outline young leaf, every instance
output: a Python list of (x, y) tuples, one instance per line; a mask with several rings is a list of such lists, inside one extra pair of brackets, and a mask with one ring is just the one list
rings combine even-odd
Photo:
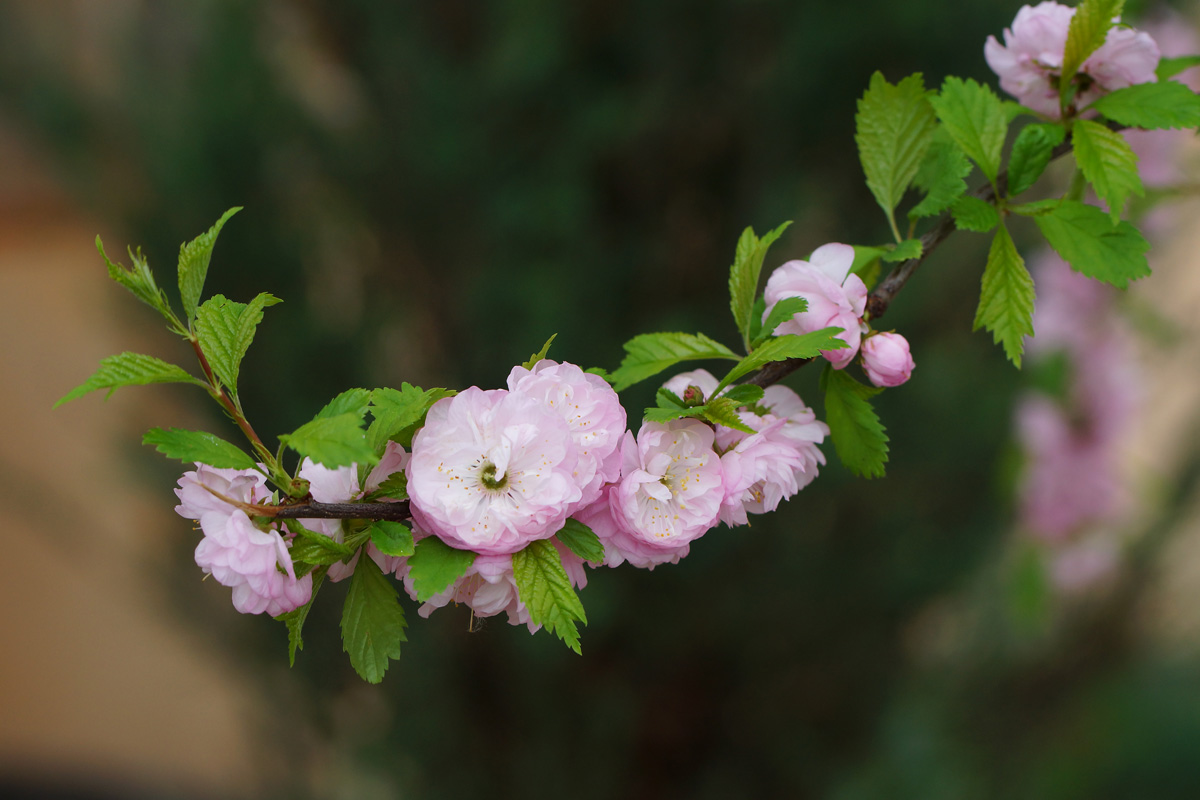
[(352, 577), (344, 605), (341, 626), (344, 651), (348, 653), (353, 667), (362, 678), (370, 683), (380, 683), (387, 669), (389, 660), (400, 657), (400, 643), (407, 641), (404, 631), (407, 626), (395, 586), (383, 574), (371, 558), (360, 558)]
[(429, 536), (416, 543), (413, 554), (409, 559), (409, 567), (418, 602), (423, 603), (443, 591), (466, 572), (475, 560), (475, 553), (450, 547), (434, 536)]
[(297, 520), (284, 520), (285, 527), (296, 536), (289, 551), (293, 561), (319, 565), (328, 565), (347, 560), (355, 554), (357, 548), (335, 540), (326, 534), (306, 528)]
[(847, 346), (845, 342), (835, 336), (843, 330), (836, 327), (829, 327), (801, 335), (785, 335), (767, 341), (739, 362), (725, 377), (718, 386), (717, 392), (733, 382), (771, 362), (795, 358), (814, 358), (823, 351), (841, 349)]
[(946, 78), (939, 95), (931, 97), (930, 101), (946, 130), (967, 156), (977, 164), (988, 179), (994, 183), (1000, 167), (1001, 155), (1008, 124), (1002, 103), (991, 89), (970, 79), (964, 80), (952, 76)]
[(279, 440), (301, 455), (327, 467), (332, 468), (358, 463), (377, 463), (379, 459), (374, 450), (367, 444), (363, 430), (359, 427), (362, 420), (352, 412), (332, 417), (314, 419), (290, 434), (280, 435)]
[(258, 324), (262, 321), (264, 308), (283, 302), (269, 293), (261, 293), (248, 304), (244, 304), (229, 300), (221, 295), (214, 295), (194, 312), (194, 328), (201, 347), (214, 373), (232, 392), (236, 393), (240, 364), (253, 340)]
[(401, 471), (392, 474), (379, 484), (376, 490), (369, 494), (373, 501), (385, 498), (397, 500), (408, 500), (406, 474)]
[(755, 434), (755, 430), (744, 423), (738, 414), (738, 410), (741, 404), (735, 400), (722, 396), (713, 399), (703, 406), (698, 408), (702, 413), (703, 419), (715, 425), (720, 425), (749, 434)]
[(165, 294), (157, 285), (147, 261), (138, 253), (130, 252), (133, 268), (126, 268), (121, 264), (112, 262), (107, 256), (104, 250), (101, 238), (98, 234), (95, 241), (97, 249), (105, 262), (110, 278), (126, 288), (140, 300), (160, 312), (170, 320), (174, 320)]
[(199, 462), (215, 468), (244, 470), (256, 468), (256, 464), (253, 458), (235, 445), (210, 433), (186, 430), (153, 428), (143, 436), (142, 444), (155, 446), (156, 450), (169, 458), (176, 459), (186, 463)]
[(867, 90), (857, 104), (855, 139), (868, 186), (895, 231), (894, 212), (917, 173), (933, 138), (936, 121), (921, 74), (910, 75), (892, 86), (878, 70), (872, 76)]
[(745, 343), (751, 340), (751, 318), (762, 266), (769, 247), (778, 239), (791, 223), (790, 221), (782, 224), (759, 239), (750, 226), (746, 228), (739, 239), (735, 254), (735, 259), (730, 271), (729, 285), (730, 295), (730, 306), (736, 325)]
[(1115, 18), (1119, 17), (1125, 0), (1082, 0), (1070, 22), (1060, 75), (1059, 89), (1060, 94), (1066, 92), (1079, 69), (1090, 55), (1103, 44)]
[(994, 341), (1002, 344), (1008, 358), (1020, 368), (1024, 337), (1033, 335), (1032, 317), (1034, 302), (1034, 284), (1006, 228), (1001, 226), (993, 239), (982, 281), (981, 294), (973, 329), (985, 327), (993, 333)]
[(369, 532), (371, 541), (382, 554), (389, 556), (412, 556), (415, 551), (411, 530), (408, 526), (394, 521), (376, 520), (370, 525)]
[(567, 519), (563, 527), (556, 535), (557, 540), (569, 549), (573, 554), (587, 562), (595, 564), (603, 562), (604, 558), (604, 547), (598, 536), (589, 527), (574, 519)]
[(1076, 161), (1084, 176), (1093, 186), (1097, 195), (1108, 203), (1113, 224), (1118, 222), (1129, 194), (1142, 196), (1144, 191), (1137, 167), (1137, 158), (1123, 136), (1094, 121), (1080, 119), (1075, 122), (1072, 139)]
[(970, 174), (972, 167), (964, 152), (945, 132), (944, 128), (939, 127), (912, 183), (926, 192), (925, 198), (907, 213), (910, 219), (915, 219), (937, 215), (949, 208), (958, 198), (965, 194), (968, 188), (965, 178)]
[(762, 398), (764, 394), (763, 388), (752, 384), (742, 384), (744, 385), (733, 386), (723, 393), (722, 397), (730, 400), (736, 402), (738, 406), (752, 406), (757, 404)]
[(1124, 289), (1130, 281), (1149, 275), (1150, 269), (1145, 255), (1150, 246), (1134, 226), (1125, 220), (1115, 227), (1100, 208), (1074, 201), (1063, 201), (1053, 210), (1033, 218), (1052, 248), (1077, 271), (1094, 278)]
[(775, 329), (782, 323), (807, 310), (807, 300), (802, 297), (789, 297), (781, 300), (773, 306), (767, 317), (763, 322), (759, 335), (756, 340), (752, 342), (752, 347), (758, 347), (761, 342), (774, 335)]
[(312, 591), (309, 601), (302, 606), (278, 616), (274, 619), (284, 622), (287, 627), (289, 640), (289, 666), (294, 667), (296, 651), (303, 649), (302, 630), (306, 619), (325, 577), (326, 569), (322, 568), (313, 573)]
[(908, 239), (901, 242), (881, 256), (882, 260), (890, 263), (894, 263), (920, 257), (923, 251), (923, 246), (921, 240), (917, 239)]
[(344, 391), (335, 397), (316, 415), (315, 419), (324, 419), (350, 413), (362, 419), (370, 405), (372, 394), (370, 390), (359, 388), (354, 388)]
[(1050, 161), (1055, 147), (1062, 143), (1065, 137), (1065, 131), (1062, 125), (1045, 123), (1032, 123), (1022, 128), (1015, 141), (1010, 156), (1007, 174), (1007, 196), (1012, 197), (1029, 189), (1041, 175)]
[(989, 232), (1000, 223), (1000, 216), (995, 206), (979, 198), (968, 195), (959, 199), (952, 208), (952, 213), (957, 229), (966, 230), (983, 233)]
[(657, 407), (645, 409), (643, 417), (645, 421), (665, 423), (675, 419), (687, 417), (699, 417), (703, 416), (705, 405), (691, 407)]
[(108, 396), (119, 387), (165, 383), (189, 383), (207, 388), (206, 384), (177, 366), (147, 355), (126, 352), (103, 359), (98, 370), (81, 385), (71, 390), (54, 404), (54, 408), (96, 390), (109, 389)]
[(225, 212), (217, 222), (205, 233), (188, 243), (181, 245), (178, 266), (178, 280), (181, 297), (189, 327), (195, 319), (199, 303), (210, 262), (213, 248), (222, 227), (242, 207), (234, 207)]
[(531, 622), (542, 625), (561, 639), (577, 654), (581, 652), (576, 622), (586, 623), (586, 616), (582, 605), (570, 582), (557, 550), (549, 540), (537, 540), (513, 555), (513, 569), (519, 597), (529, 610)]
[(521, 365), (526, 369), (530, 370), (539, 362), (545, 358), (552, 343), (555, 339), (558, 333), (554, 333), (546, 341), (541, 349), (528, 360)]
[[(372, 393), (370, 410), (374, 419), (368, 430), (368, 442), (375, 452), (382, 452), (387, 442), (394, 438), (404, 439), (402, 433), (422, 422), (430, 406), (438, 400), (456, 394), (451, 390), (437, 388), (426, 391), (405, 382), (399, 390), (388, 388), (375, 389)], [(410, 435), (402, 444), (406, 445), (412, 440)]]
[(835, 370), (827, 364), (821, 380), (825, 396), (826, 422), (830, 429), (834, 446), (840, 459), (847, 468), (860, 477), (870, 478), (883, 477), (888, 452), (886, 431), (868, 400), (882, 390), (862, 385), (843, 370)]
[(667, 369), (684, 360), (703, 359), (721, 359), (738, 360), (738, 356), (730, 349), (702, 334), (670, 333), (652, 333), (637, 336), (624, 344), (626, 355), (621, 364), (612, 374), (613, 388), (618, 392)]
[(1156, 69), (1156, 76), (1159, 81), (1165, 81), (1193, 67), (1200, 65), (1200, 55), (1194, 55), (1192, 56), (1187, 56), (1168, 58), (1161, 58)]
[(1200, 126), (1200, 97), (1187, 86), (1176, 81), (1165, 81), (1158, 83), (1147, 83), (1116, 90), (1099, 98), (1090, 106), (1105, 117), (1123, 125), (1148, 129), (1193, 128)]

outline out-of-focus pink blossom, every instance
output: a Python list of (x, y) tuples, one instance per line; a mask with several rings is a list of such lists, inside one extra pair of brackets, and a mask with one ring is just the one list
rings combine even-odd
[(438, 401), (429, 410), (424, 427), (415, 435), (406, 474), (413, 518), (424, 529), (438, 536), (451, 546), (483, 554), (502, 555), (516, 552), (532, 541), (553, 536), (580, 501), (583, 492), (575, 479), (578, 456), (574, 441), (564, 417), (537, 398), (501, 390), (485, 391), (473, 386), (455, 396)]
[[(1011, 28), (1004, 30), (1004, 46), (991, 35), (985, 44), (985, 59), (999, 77), (1001, 87), (1028, 108), (1054, 119), (1061, 117), (1058, 85), (1070, 23), (1076, 9), (1048, 1), (1034, 6), (1023, 6), (1018, 12)], [(1106, 92), (1156, 80), (1155, 70), (1159, 60), (1159, 51), (1154, 41), (1148, 34), (1127, 28), (1115, 27), (1109, 30), (1106, 40), (1080, 67), (1080, 89), (1074, 101), (1076, 107), (1083, 108)]]
[(559, 414), (566, 423), (578, 452), (578, 458), (574, 478), (581, 488), (582, 496), (576, 507), (588, 504), (598, 498), (604, 484), (619, 478), (621, 461), (620, 440), (626, 429), (626, 414), (616, 393), (607, 382), (597, 375), (587, 373), (575, 365), (542, 359), (531, 370), (521, 366), (513, 367), (508, 379), (509, 391), (535, 398)]
[(1111, 537), (1095, 535), (1067, 545), (1052, 554), (1050, 566), (1051, 583), (1061, 592), (1071, 594), (1082, 592), (1113, 576), (1116, 572), (1119, 562), (1119, 553), (1116, 543)]
[(876, 387), (894, 387), (905, 383), (911, 376), (914, 365), (908, 342), (902, 335), (889, 332), (882, 332), (867, 336), (861, 347), (863, 368), (870, 380)]
[(847, 348), (821, 352), (836, 369), (842, 369), (852, 361), (858, 349), (862, 332), (860, 323), (866, 307), (867, 289), (861, 278), (850, 272), (855, 257), (852, 246), (832, 242), (815, 250), (807, 261), (797, 260), (787, 262), (775, 269), (769, 278), (764, 294), (765, 301), (764, 322), (776, 303), (786, 298), (803, 297), (807, 302), (807, 310), (780, 324), (773, 333), (780, 335), (808, 333), (828, 327), (839, 327), (844, 330), (837, 336), (848, 344)]
[(307, 603), (312, 594), (312, 574), (297, 579), (287, 545), (277, 530), (259, 531), (243, 511), (212, 510), (204, 513), (199, 520), (204, 537), (195, 550), (195, 561), (203, 571), (210, 574), (221, 584), (233, 589), (233, 604), (240, 613), (280, 615)]
[(178, 482), (178, 488), (174, 490), (181, 503), (175, 509), (176, 513), (186, 518), (198, 521), (208, 511), (219, 511), (231, 513), (238, 507), (220, 498), (224, 497), (243, 504), (258, 504), (270, 499), (271, 493), (266, 487), (266, 479), (262, 472), (252, 470), (219, 469), (197, 462), (196, 470), (185, 472)]

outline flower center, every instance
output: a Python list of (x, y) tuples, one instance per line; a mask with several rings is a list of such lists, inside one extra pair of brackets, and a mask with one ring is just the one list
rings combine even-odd
[(485, 462), (481, 475), (481, 482), (486, 489), (493, 491), (500, 491), (507, 487), (508, 483), (507, 475), (504, 474), (497, 477), (497, 469), (495, 465), (490, 462)]

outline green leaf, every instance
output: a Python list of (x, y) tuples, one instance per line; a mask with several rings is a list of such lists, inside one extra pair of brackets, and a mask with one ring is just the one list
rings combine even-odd
[(1100, 208), (1074, 201), (1063, 201), (1056, 209), (1034, 218), (1050, 246), (1078, 272), (1124, 289), (1130, 281), (1149, 275), (1150, 269), (1145, 255), (1150, 246), (1134, 226), (1125, 220), (1115, 227)]
[(1165, 81), (1193, 67), (1200, 65), (1200, 55), (1194, 55), (1192, 56), (1187, 56), (1167, 58), (1161, 58), (1156, 69), (1156, 75), (1159, 81)]
[(372, 394), (370, 390), (359, 388), (353, 388), (342, 392), (335, 397), (316, 415), (315, 419), (325, 419), (349, 413), (362, 419), (370, 405)]
[(126, 269), (122, 264), (112, 262), (107, 256), (103, 247), (101, 237), (97, 235), (95, 242), (98, 251), (105, 262), (110, 278), (127, 289), (142, 302), (157, 310), (170, 320), (174, 319), (164, 292), (158, 287), (148, 263), (141, 255), (140, 250), (135, 254), (132, 250), (129, 254), (134, 266)]
[(746, 228), (739, 239), (735, 254), (735, 259), (730, 271), (729, 285), (730, 295), (730, 307), (736, 324), (744, 342), (750, 342), (752, 313), (762, 266), (769, 248), (782, 234), (792, 222), (788, 221), (758, 239), (751, 227)]
[(386, 578), (372, 559), (361, 557), (351, 579), (350, 588), (346, 596), (341, 623), (343, 650), (348, 653), (353, 667), (363, 679), (370, 683), (380, 683), (387, 669), (389, 660), (400, 657), (400, 644), (406, 641), (405, 630), (407, 626), (395, 586)]
[(957, 229), (966, 230), (983, 233), (989, 232), (1000, 223), (1000, 216), (995, 206), (979, 198), (969, 195), (959, 199), (952, 208), (952, 213)]
[(423, 603), (443, 591), (466, 572), (475, 559), (475, 553), (450, 547), (434, 536), (429, 536), (416, 543), (414, 553), (409, 559), (410, 574), (412, 578), (418, 601)]
[(252, 457), (235, 445), (210, 433), (186, 430), (153, 428), (143, 436), (142, 444), (155, 446), (156, 450), (169, 458), (176, 459), (186, 463), (199, 462), (215, 468), (244, 470), (256, 468), (256, 463)]
[(764, 297), (761, 294), (756, 297), (751, 313), (749, 335), (752, 342), (760, 340), (762, 332), (762, 324), (763, 316), (766, 312)]
[(982, 281), (981, 294), (973, 329), (985, 327), (993, 333), (994, 341), (1002, 344), (1008, 358), (1020, 368), (1024, 337), (1033, 335), (1032, 317), (1034, 304), (1034, 284), (1006, 228), (1001, 226), (993, 239)]
[(656, 406), (660, 408), (666, 408), (673, 409), (686, 407), (682, 398), (664, 387), (660, 387), (656, 392)]
[(576, 621), (586, 623), (586, 616), (582, 605), (568, 578), (557, 550), (549, 540), (537, 540), (513, 555), (514, 576), (520, 598), (529, 611), (531, 621), (536, 625), (542, 625), (561, 639), (576, 653), (581, 653)]
[(734, 401), (740, 406), (754, 406), (762, 399), (764, 392), (762, 387), (750, 384), (744, 384), (729, 388), (721, 397)]
[(640, 334), (624, 344), (626, 355), (618, 369), (612, 372), (613, 388), (618, 392), (655, 375), (685, 360), (714, 359), (738, 360), (738, 356), (730, 349), (702, 334), (672, 333)]
[(103, 359), (98, 370), (81, 385), (73, 389), (55, 403), (55, 408), (95, 390), (108, 389), (108, 397), (119, 387), (165, 383), (189, 383), (207, 388), (207, 384), (197, 379), (178, 366), (147, 355), (125, 352)]
[(1022, 128), (1015, 141), (1010, 156), (1007, 175), (1007, 196), (1012, 197), (1029, 189), (1042, 174), (1052, 158), (1053, 150), (1065, 139), (1065, 130), (1061, 124), (1033, 123)]
[(776, 328), (782, 323), (791, 319), (797, 314), (805, 312), (807, 308), (807, 300), (802, 297), (790, 297), (782, 299), (772, 307), (770, 312), (762, 324), (760, 333), (756, 340), (752, 342), (752, 347), (757, 347), (765, 340), (773, 335)]
[(892, 86), (878, 70), (872, 76), (867, 90), (857, 104), (855, 139), (868, 186), (895, 231), (894, 211), (917, 174), (933, 138), (936, 121), (921, 74), (910, 75)]
[(744, 423), (738, 414), (738, 409), (742, 404), (727, 397), (723, 396), (715, 398), (696, 410), (700, 410), (703, 418), (714, 425), (720, 425), (749, 434), (758, 432)]
[(824, 351), (841, 349), (847, 347), (846, 343), (835, 336), (843, 330), (836, 327), (829, 327), (801, 335), (785, 335), (767, 341), (743, 359), (726, 375), (717, 388), (717, 392), (747, 374), (761, 368), (767, 363), (795, 358), (805, 359), (814, 358)]
[(353, 413), (345, 413), (338, 416), (314, 419), (291, 433), (279, 436), (280, 441), (301, 455), (306, 456), (316, 463), (332, 468), (359, 463), (377, 463), (379, 459), (374, 450), (368, 445), (363, 431), (360, 426), (361, 420)]
[(309, 601), (302, 606), (278, 616), (274, 619), (284, 622), (287, 627), (289, 640), (289, 666), (294, 667), (296, 651), (303, 649), (302, 629), (324, 579), (326, 570), (323, 568), (313, 573), (313, 582), (311, 595)]
[(388, 498), (398, 500), (408, 500), (406, 474), (401, 471), (389, 475), (370, 495), (373, 500)]
[(821, 380), (825, 395), (826, 422), (830, 429), (834, 446), (842, 463), (856, 475), (867, 478), (883, 477), (888, 450), (885, 429), (868, 400), (882, 390), (860, 384), (844, 370), (835, 370), (827, 364)]
[(1007, 207), (1008, 211), (1024, 216), (1034, 217), (1054, 212), (1063, 204), (1064, 200), (1061, 198), (1052, 198), (1021, 204), (1011, 205)]
[(595, 564), (603, 562), (604, 558), (604, 547), (598, 536), (589, 527), (574, 519), (567, 519), (563, 527), (556, 535), (558, 541), (570, 550), (573, 554), (587, 562)]
[(388, 556), (412, 556), (415, 551), (412, 534), (410, 528), (401, 523), (393, 521), (378, 520), (373, 522), (369, 528), (370, 538), (372, 542), (381, 553)]
[(1081, 119), (1075, 122), (1072, 139), (1076, 161), (1084, 176), (1092, 185), (1097, 195), (1108, 203), (1114, 226), (1120, 218), (1127, 198), (1131, 194), (1142, 196), (1144, 191), (1137, 167), (1137, 158), (1123, 136), (1094, 121)]
[(328, 565), (349, 560), (356, 552), (357, 548), (336, 540), (326, 534), (306, 528), (297, 520), (288, 519), (283, 521), (287, 529), (295, 535), (290, 552), (293, 561), (319, 565)]
[(1041, 117), (1038, 113), (1029, 108), (1011, 100), (1004, 100), (1002, 104), (1005, 114), (1006, 121), (1009, 125), (1018, 118), (1022, 116)]
[(1082, 0), (1070, 22), (1060, 75), (1059, 90), (1061, 95), (1066, 92), (1079, 69), (1090, 55), (1103, 44), (1115, 18), (1119, 17), (1125, 0)]
[(929, 99), (946, 130), (966, 155), (978, 165), (990, 182), (994, 183), (1000, 167), (1002, 151), (1008, 124), (1002, 103), (991, 89), (970, 79), (964, 80), (952, 76), (946, 78), (939, 95)]
[(424, 390), (405, 382), (399, 390), (388, 388), (375, 389), (372, 393), (370, 410), (374, 419), (368, 430), (368, 442), (375, 452), (381, 452), (389, 440), (396, 439), (406, 446), (411, 443), (411, 433), (407, 432), (422, 423), (429, 408), (440, 399), (454, 395), (455, 391), (439, 388)]
[(918, 239), (908, 239), (901, 242), (881, 256), (882, 260), (891, 263), (899, 262), (920, 257), (923, 251), (923, 247), (922, 242)]
[(181, 245), (178, 266), (178, 280), (181, 297), (189, 326), (195, 320), (199, 303), (210, 262), (213, 248), (222, 227), (242, 207), (234, 207), (225, 212), (217, 222), (205, 233), (188, 243)]
[(269, 293), (260, 293), (250, 304), (244, 304), (229, 300), (220, 294), (209, 299), (194, 312), (195, 323), (194, 328), (202, 349), (216, 377), (236, 394), (240, 364), (253, 340), (258, 324), (262, 321), (264, 308), (283, 302)]
[(910, 219), (934, 216), (946, 210), (960, 197), (965, 194), (968, 188), (965, 178), (970, 174), (972, 167), (964, 152), (945, 132), (944, 128), (939, 127), (912, 183), (926, 192), (925, 198), (907, 213)]
[(855, 257), (849, 272), (859, 276), (869, 289), (878, 279), (881, 268), (880, 257), (887, 252), (887, 248), (854, 245)]
[(549, 349), (558, 334), (556, 333), (549, 337), (544, 344), (541, 349), (528, 360), (521, 365), (526, 369), (531, 370), (537, 363), (546, 358)]
[(705, 405), (691, 407), (657, 407), (645, 409), (643, 417), (645, 421), (664, 423), (677, 419), (688, 417), (699, 417), (703, 416)]
[(1200, 97), (1187, 86), (1176, 81), (1166, 81), (1158, 83), (1148, 83), (1117, 90), (1102, 96), (1090, 106), (1104, 116), (1122, 125), (1148, 129), (1189, 128), (1200, 126)]

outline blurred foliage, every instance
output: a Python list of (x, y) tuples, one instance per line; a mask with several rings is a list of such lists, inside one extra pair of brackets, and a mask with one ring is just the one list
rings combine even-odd
[[(161, 275), (171, 275), (176, 249), (233, 204), (247, 207), (221, 234), (208, 287), (242, 301), (268, 290), (287, 301), (269, 312), (243, 370), (243, 403), (260, 432), (285, 432), (307, 419), (334, 393), (351, 385), (500, 385), (509, 369), (558, 332), (551, 357), (613, 368), (623, 340), (646, 330), (702, 330), (732, 345), (737, 338), (724, 291), (738, 232), (795, 219), (767, 267), (828, 241), (885, 242), (886, 225), (862, 181), (852, 140), (855, 103), (876, 68), (893, 81), (920, 69), (933, 87), (948, 73), (990, 81), (981, 43), (1009, 23), (1020, 3), (862, 1), (852, 4), (595, 0), (261, 2), (210, 1), (185, 4), (117, 2), (91, 14), (112, 24), (72, 28), (24, 3), (0, 5), (0, 110), (53, 152), (62, 177), (91, 211), (144, 247)], [(494, 795), (593, 797), (1076, 798), (1189, 797), (1200, 782), (1200, 679), (1194, 664), (1169, 664), (1101, 633), (1127, 625), (1127, 607), (1072, 629), (1028, 634), (1008, 625), (997, 567), (1012, 529), (1007, 486), (999, 479), (1017, 376), (986, 336), (968, 334), (987, 240), (960, 233), (925, 266), (886, 319), (913, 341), (918, 379), (877, 402), (893, 440), (887, 480), (854, 482), (838, 464), (778, 513), (735, 532), (712, 532), (679, 567), (592, 572), (581, 660), (548, 635), (530, 636), (495, 619), (470, 636), (465, 608), (410, 621), (409, 645), (381, 688), (360, 686), (337, 643), (342, 587), (327, 586), (311, 616), (297, 667), (283, 680), (286, 636), (277, 622), (234, 617), (220, 593), (202, 592), (181, 548), (179, 600), (217, 609), (212, 630), (261, 659), (265, 693), (281, 721), (269, 734), (299, 765), (290, 796), (307, 795), (313, 771), (331, 771), (345, 792), (372, 780), (419, 798)], [(321, 733), (321, 748), (293, 738), (293, 717)], [(815, 399), (816, 369), (792, 379), (804, 398)], [(627, 407), (646, 405), (651, 390), (635, 386)]]

